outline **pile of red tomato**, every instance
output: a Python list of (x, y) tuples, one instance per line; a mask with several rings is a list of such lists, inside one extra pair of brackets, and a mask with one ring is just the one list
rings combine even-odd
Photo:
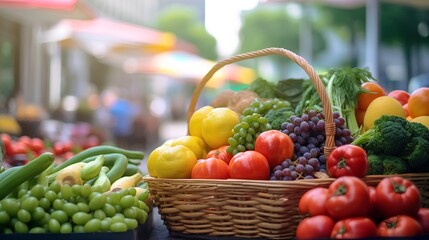
[(353, 176), (344, 176), (334, 180), (327, 188), (320, 187), (309, 190), (299, 200), (299, 213), (304, 217), (300, 222), (296, 231), (296, 239), (346, 238), (400, 237), (414, 237), (429, 233), (429, 208), (421, 208), (421, 198), (419, 190), (410, 180), (397, 176), (384, 178), (374, 187), (368, 185), (360, 178)]
[(225, 179), (229, 178), (236, 179), (261, 180), (269, 180), (271, 169), (280, 164), (287, 158), (292, 158), (294, 151), (293, 143), (288, 135), (276, 130), (270, 130), (261, 133), (256, 139), (255, 144), (255, 150), (249, 150), (235, 154), (233, 157), (232, 154), (226, 152), (228, 146), (224, 146), (210, 151), (207, 155), (205, 159), (199, 159), (197, 163), (192, 170), (191, 178), (196, 179)]
[(54, 153), (57, 156), (64, 159), (67, 159), (74, 155), (75, 153), (73, 149), (74, 147), (71, 141), (56, 142), (51, 144), (46, 142), (40, 138), (35, 137), (33, 138), (26, 136), (13, 137), (6, 133), (1, 133), (1, 140), (3, 145), (4, 151), (4, 158), (7, 163), (12, 166), (21, 165), (26, 164), (29, 160), (34, 158), (47, 151)]

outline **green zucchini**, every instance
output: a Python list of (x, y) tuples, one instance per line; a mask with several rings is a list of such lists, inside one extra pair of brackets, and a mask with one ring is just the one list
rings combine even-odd
[(126, 170), (124, 174), (124, 176), (130, 176), (136, 174), (138, 172), (140, 172), (140, 170), (138, 166), (130, 163), (128, 163), (127, 166)]
[(38, 175), (48, 168), (53, 162), (55, 157), (53, 153), (49, 152), (45, 152), (17, 170), (10, 174), (6, 177), (0, 182), (0, 200), (4, 199), (7, 196), (12, 192), (19, 186), (30, 179)]
[(53, 172), (56, 172), (72, 164), (86, 160), (88, 158), (96, 156), (102, 154), (119, 153), (124, 155), (128, 158), (137, 159), (143, 159), (144, 157), (144, 152), (140, 151), (133, 150), (129, 150), (117, 147), (106, 145), (98, 145), (100, 146), (95, 146), (84, 150), (78, 153), (69, 159), (65, 161), (59, 165), (55, 168), (54, 168)]
[(23, 165), (19, 166), (17, 166), (6, 169), (5, 171), (0, 174), (0, 182), (3, 181), (4, 177), (5, 178), (14, 172), (23, 167)]

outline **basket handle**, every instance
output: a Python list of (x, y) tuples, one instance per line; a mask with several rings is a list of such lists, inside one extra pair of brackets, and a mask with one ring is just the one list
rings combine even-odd
[[(321, 99), (325, 120), (325, 128), (326, 140), (324, 148), (324, 153), (327, 158), (335, 147), (334, 136), (335, 138), (335, 123), (333, 122), (332, 107), (324, 85), (311, 65), (302, 57), (289, 50), (281, 48), (266, 48), (259, 50), (245, 53), (224, 59), (216, 63), (197, 85), (192, 95), (187, 115), (187, 120), (188, 124), (191, 117), (194, 112), (199, 97), (205, 85), (219, 69), (227, 65), (243, 60), (255, 58), (262, 56), (273, 55), (280, 55), (288, 58), (301, 67), (309, 77), (315, 87), (318, 94)], [(189, 125), (188, 130), (189, 132)]]

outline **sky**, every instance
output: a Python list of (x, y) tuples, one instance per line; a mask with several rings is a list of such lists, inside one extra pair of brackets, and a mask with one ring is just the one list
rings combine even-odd
[(205, 0), (206, 5), (205, 14), (205, 22), (207, 31), (215, 37), (217, 41), (218, 52), (221, 57), (228, 57), (233, 55), (239, 43), (239, 31), (241, 24), (240, 12), (244, 10), (249, 10), (255, 8), (259, 0), (236, 0), (232, 1), (228, 0)]

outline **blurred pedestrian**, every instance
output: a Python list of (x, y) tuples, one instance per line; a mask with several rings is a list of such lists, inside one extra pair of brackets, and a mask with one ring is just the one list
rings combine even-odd
[(129, 138), (132, 133), (134, 120), (138, 113), (138, 108), (128, 100), (123, 98), (118, 98), (113, 103), (109, 111), (112, 117), (112, 132), (115, 140), (115, 144), (119, 147), (127, 148), (129, 145)]

